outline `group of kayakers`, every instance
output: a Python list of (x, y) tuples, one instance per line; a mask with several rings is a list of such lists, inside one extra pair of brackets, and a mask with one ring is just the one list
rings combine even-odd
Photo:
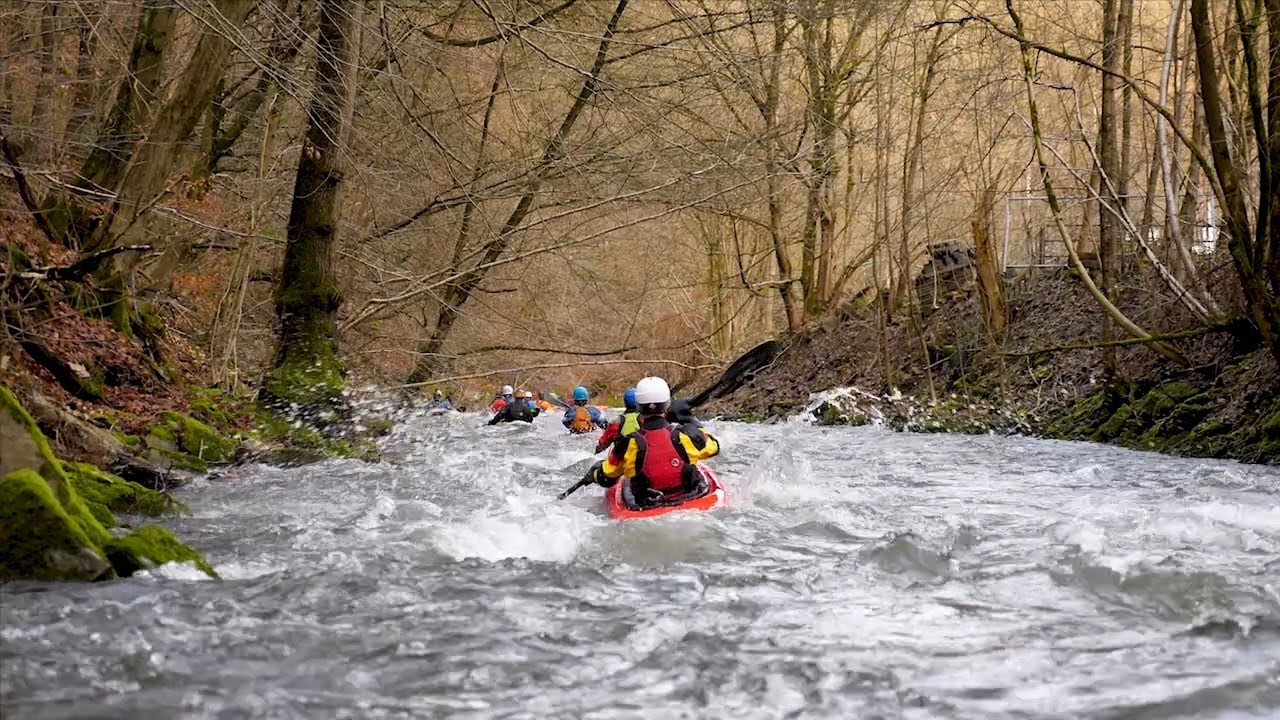
[[(692, 493), (698, 490), (700, 476), (694, 469), (695, 464), (719, 454), (719, 443), (696, 419), (688, 402), (683, 400), (672, 401), (670, 387), (661, 377), (644, 377), (623, 394), (623, 413), (611, 423), (600, 408), (590, 405), (590, 392), (583, 386), (574, 388), (571, 405), (566, 404), (562, 423), (571, 434), (585, 434), (600, 429), (604, 430), (596, 444), (596, 453), (608, 451), (607, 456), (588, 471), (588, 478), (605, 487), (610, 487), (623, 477), (630, 478), (632, 494), (639, 504), (655, 503), (673, 494)], [(494, 413), (488, 425), (512, 422), (532, 422), (543, 410), (531, 392), (518, 392), (506, 384), (490, 408)]]

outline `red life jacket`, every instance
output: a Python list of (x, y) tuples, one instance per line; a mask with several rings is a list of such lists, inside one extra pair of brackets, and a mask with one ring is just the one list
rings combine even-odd
[(679, 439), (679, 427), (665, 426), (656, 429), (641, 430), (634, 436), (639, 443), (636, 460), (637, 476), (645, 480), (652, 489), (664, 492), (684, 490), (686, 473), (690, 467), (686, 451)]

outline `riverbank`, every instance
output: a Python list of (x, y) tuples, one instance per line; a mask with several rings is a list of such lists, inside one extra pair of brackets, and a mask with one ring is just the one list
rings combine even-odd
[(1102, 314), (1074, 275), (1063, 270), (1017, 282), (1009, 290), (1010, 322), (1000, 340), (986, 332), (976, 298), (957, 292), (907, 322), (881, 327), (874, 304), (853, 305), (783, 342), (783, 349), (770, 365), (732, 393), (708, 403), (700, 412), (709, 416), (758, 421), (808, 414), (817, 423), (855, 425), (877, 422), (899, 430), (922, 432), (1015, 433), (1070, 440), (1089, 440), (1172, 454), (1280, 464), (1280, 372), (1265, 349), (1241, 345), (1229, 326), (1199, 329), (1167, 301), (1147, 292), (1131, 292), (1123, 308), (1159, 333), (1180, 336), (1172, 341), (1189, 361), (1183, 367), (1138, 344), (1116, 347), (1117, 375), (1108, 382), (1096, 333)]
[(109, 579), (174, 560), (191, 562), (203, 572), (214, 573), (197, 552), (154, 524), (134, 528), (137, 519), (178, 517), (188, 510), (167, 492), (220, 467), (250, 460), (288, 464), (335, 456), (376, 458), (372, 437), (390, 430), (390, 422), (354, 406), (337, 420), (306, 417), (305, 412), (264, 409), (250, 389), (226, 390), (213, 380), (204, 350), (175, 318), (163, 295), (136, 298), (129, 309), (129, 322), (103, 311), (101, 287), (88, 275), (85, 256), (44, 242), (26, 222), (6, 224), (2, 290), (6, 331), (0, 338), (0, 423), (3, 427), (4, 451), (0, 460), (0, 579)]

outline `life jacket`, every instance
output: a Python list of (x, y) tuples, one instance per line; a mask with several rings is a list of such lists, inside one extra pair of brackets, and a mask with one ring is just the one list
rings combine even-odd
[(576, 406), (574, 409), (574, 414), (568, 428), (571, 433), (580, 434), (591, 432), (594, 428), (595, 424), (591, 416), (590, 410), (585, 406)]
[(517, 421), (532, 422), (534, 416), (532, 410), (526, 402), (517, 398), (507, 406), (506, 411), (507, 418), (512, 421)]
[(631, 411), (623, 413), (620, 434), (623, 436), (633, 435), (640, 430), (640, 421), (638, 412)]
[(641, 430), (634, 436), (639, 444), (635, 461), (637, 479), (651, 488), (665, 493), (688, 489), (692, 479), (693, 467), (690, 463), (685, 449), (679, 439), (680, 431), (678, 427), (664, 426), (659, 428), (648, 430)]

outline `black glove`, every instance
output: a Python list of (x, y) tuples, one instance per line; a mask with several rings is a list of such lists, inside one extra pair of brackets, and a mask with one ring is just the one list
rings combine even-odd
[(603, 470), (603, 461), (597, 461), (588, 471), (587, 476), (595, 483), (603, 487), (610, 487), (616, 483), (617, 479), (607, 477)]

